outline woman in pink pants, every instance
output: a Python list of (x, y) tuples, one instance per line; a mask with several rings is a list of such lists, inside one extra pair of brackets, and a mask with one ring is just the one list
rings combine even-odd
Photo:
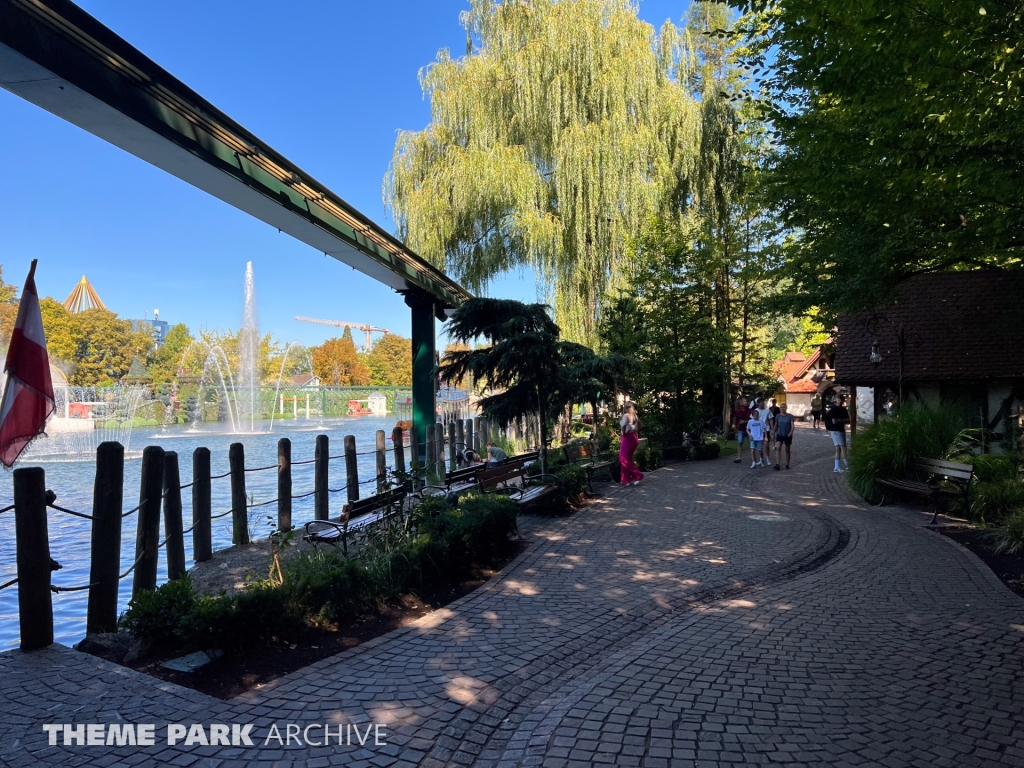
[(637, 417), (635, 405), (627, 400), (624, 404), (624, 411), (620, 420), (621, 436), (619, 462), (620, 460), (620, 480), (623, 485), (638, 485), (644, 476), (639, 470), (634, 461), (634, 454), (637, 448), (639, 440), (638, 435), (639, 421)]

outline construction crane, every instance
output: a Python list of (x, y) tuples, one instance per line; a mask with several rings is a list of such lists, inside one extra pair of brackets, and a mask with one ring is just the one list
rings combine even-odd
[(368, 324), (364, 324), (344, 321), (320, 319), (301, 316), (296, 316), (295, 320), (306, 322), (337, 327), (346, 327), (365, 332), (365, 337), (366, 341), (364, 351), (368, 352), (371, 348), (372, 340), (371, 333), (381, 333), (386, 334), (390, 332), (386, 329), (375, 327)]

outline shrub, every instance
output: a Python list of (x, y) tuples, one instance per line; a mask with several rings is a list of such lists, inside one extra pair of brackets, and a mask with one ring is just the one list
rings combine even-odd
[(918, 457), (937, 459), (963, 456), (966, 433), (959, 410), (949, 406), (932, 407), (924, 403), (911, 401), (904, 404), (893, 418), (885, 419), (857, 434), (850, 446), (850, 471), (847, 476), (851, 487), (867, 501), (875, 503), (880, 500), (881, 490), (875, 482), (876, 478), (905, 478), (912, 461)]
[(996, 522), (1018, 509), (1024, 508), (1024, 483), (1014, 478), (1009, 479), (1001, 479), (989, 482), (978, 482), (972, 486), (970, 500), (970, 510), (971, 516), (980, 522)]
[(993, 531), (990, 535), (996, 552), (1005, 552), (1011, 554), (1016, 554), (1024, 552), (1024, 509), (1019, 509), (1007, 516), (1001, 526)]
[(653, 446), (648, 442), (640, 445), (634, 455), (634, 460), (638, 467), (642, 472), (646, 472), (659, 468), (663, 463), (663, 452), (661, 448), (657, 446)]
[(428, 589), (460, 580), (470, 574), (474, 564), (493, 565), (510, 552), (510, 536), (517, 531), (517, 505), (505, 496), (467, 495), (454, 507), (441, 498), (425, 500), (410, 518), (409, 525), (391, 525), (375, 529), (364, 548), (350, 558), (332, 547), (318, 547), (302, 550), (284, 565), (282, 585), (269, 581), (255, 582), (236, 595), (198, 596), (187, 578), (167, 583), (155, 591), (138, 594), (121, 619), (121, 626), (138, 636), (175, 649), (222, 649), (237, 652), (297, 638), (309, 624), (323, 625), (351, 619), (374, 610), (405, 589)]
[(1018, 478), (1018, 467), (1016, 458), (1011, 454), (988, 454), (974, 457), (971, 461), (974, 467), (975, 481), (981, 483), (988, 483), (1006, 480), (1014, 480)]
[(145, 590), (133, 597), (127, 609), (119, 620), (119, 625), (136, 636), (151, 640), (156, 645), (162, 647), (176, 647), (182, 644), (181, 621), (195, 608), (198, 597), (187, 574), (180, 579), (169, 581), (152, 591)]

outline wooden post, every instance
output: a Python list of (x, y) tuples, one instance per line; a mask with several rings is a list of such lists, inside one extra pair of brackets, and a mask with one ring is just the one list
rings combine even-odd
[(375, 448), (376, 456), (377, 492), (381, 493), (386, 490), (387, 474), (386, 438), (383, 430), (376, 430), (376, 444)]
[(53, 643), (53, 619), (51, 589), (51, 563), (48, 540), (45, 479), (44, 469), (36, 467), (15, 469), (13, 480), (15, 510), (16, 554), (21, 648), (26, 651), (47, 647)]
[(474, 419), (470, 418), (465, 420), (466, 442), (467, 449), (472, 450), (477, 453), (480, 452), (475, 442)]
[(212, 559), (212, 505), (211, 454), (209, 448), (199, 447), (193, 451), (192, 521), (193, 525), (193, 557), (195, 562), (204, 562)]
[(316, 520), (329, 520), (329, 440), (327, 435), (317, 435), (315, 442), (314, 487), (314, 516)]
[(432, 480), (436, 470), (436, 437), (435, 432), (437, 427), (433, 424), (427, 424), (425, 429), (426, 437), (426, 471), (424, 480), (425, 484), (432, 484)]
[(163, 498), (163, 511), (166, 545), (167, 570), (170, 581), (180, 578), (187, 572), (186, 564), (183, 531), (183, 518), (178, 457), (176, 452), (168, 451), (164, 455)]
[(244, 448), (243, 443), (232, 443), (229, 447), (229, 465), (231, 492), (232, 528), (232, 544), (237, 545), (249, 545), (248, 520), (248, 498), (245, 483), (245, 471)]
[(292, 529), (292, 500), (291, 441), (287, 438), (280, 438), (278, 442), (278, 500), (277, 504), (278, 512), (278, 531), (286, 532)]
[(91, 549), (90, 585), (87, 612), (87, 635), (117, 631), (117, 607), (122, 520), (124, 458), (124, 448), (120, 443), (107, 441), (98, 445), (94, 492)]
[(448, 423), (447, 427), (448, 449), (448, 471), (453, 471), (456, 465), (457, 445), (456, 447), (457, 437), (457, 431), (454, 419)]
[(140, 506), (138, 516), (135, 556), (138, 562), (134, 569), (132, 596), (136, 596), (143, 590), (153, 591), (156, 587), (161, 505), (161, 498), (163, 486), (164, 450), (158, 446), (147, 446), (143, 452), (140, 488)]
[(473, 450), (479, 454), (486, 447), (486, 442), (482, 433), (483, 419), (480, 417), (474, 417), (473, 442)]
[(404, 435), (401, 427), (395, 427), (392, 432), (392, 436), (394, 452), (394, 467), (396, 472), (403, 474), (406, 470), (404, 455)]
[(462, 446), (461, 450), (464, 451), (469, 448), (469, 447), (466, 441), (466, 425), (467, 421), (464, 419), (458, 419), (456, 423), (456, 442)]
[(344, 438), (344, 451), (346, 471), (347, 497), (349, 502), (355, 501), (359, 499), (359, 483), (355, 437), (347, 434)]

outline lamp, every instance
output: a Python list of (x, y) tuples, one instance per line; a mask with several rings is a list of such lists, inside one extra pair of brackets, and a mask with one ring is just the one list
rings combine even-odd
[(879, 350), (879, 342), (875, 340), (872, 344), (871, 352), (869, 358), (870, 362), (876, 366), (884, 359)]

